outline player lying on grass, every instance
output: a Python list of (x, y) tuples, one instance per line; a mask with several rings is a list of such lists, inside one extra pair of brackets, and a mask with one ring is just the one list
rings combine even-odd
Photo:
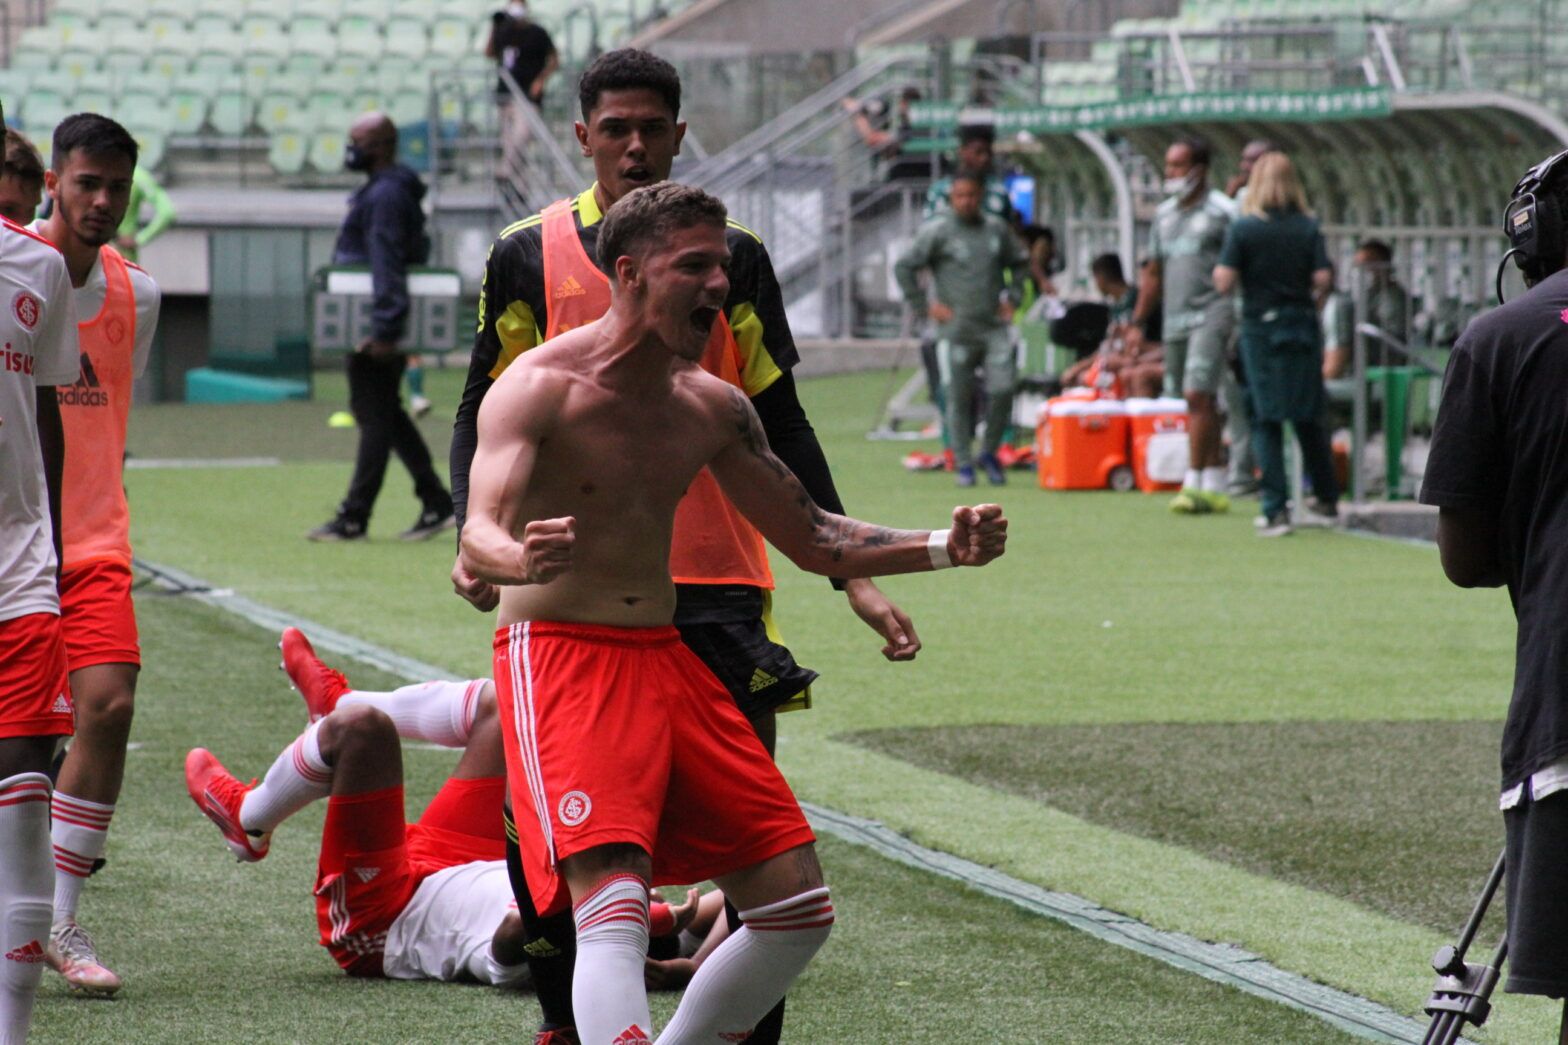
[(696, 366), (728, 293), (725, 208), (701, 190), (665, 182), (628, 193), (607, 213), (598, 242), (601, 263), (614, 274), (607, 316), (528, 351), (499, 378), (482, 404), (462, 552), (469, 574), (502, 587), (495, 671), (509, 779), (526, 880), (540, 915), (572, 905), (578, 933), (572, 1001), (583, 1045), (634, 1045), (651, 1040), (644, 981), (649, 883), (715, 880), (741, 911), (742, 924), (697, 971), (661, 1043), (741, 1041), (825, 943), (834, 916), (809, 827), (785, 781), (721, 684), (682, 642), (671, 622), (676, 597), (668, 563), (676, 506), (705, 466), (737, 509), (798, 566), (825, 575), (853, 577), (986, 564), (1004, 552), (1006, 524), (997, 505), (954, 509), (952, 531), (895, 531), (822, 511), (772, 452), (745, 393)]
[[(527, 984), (524, 938), (506, 874), (501, 812), (504, 777), (493, 684), (486, 680), (422, 683), (386, 693), (352, 690), (343, 674), (321, 663), (304, 634), (290, 627), (282, 634), (283, 667), (305, 701), (311, 725), (277, 759), (260, 784), (243, 785), (206, 749), (192, 749), (186, 763), (187, 785), (199, 808), (218, 825), (228, 846), (241, 861), (256, 862), (268, 854), (271, 832), (289, 816), (321, 797), (329, 800), (315, 893), (322, 943), (349, 975), (406, 979), (465, 980), (511, 987)], [(400, 739), (416, 740), (464, 750), (461, 761), (415, 825), (404, 823)], [(655, 936), (671, 938), (661, 953), (676, 954), (674, 939), (696, 915), (696, 890), (678, 907), (654, 903)]]

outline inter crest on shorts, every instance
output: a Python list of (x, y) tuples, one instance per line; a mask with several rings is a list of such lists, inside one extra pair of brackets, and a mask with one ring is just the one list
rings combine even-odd
[(558, 805), (558, 816), (562, 823), (570, 827), (577, 826), (586, 820), (591, 813), (592, 805), (590, 798), (582, 791), (575, 790), (564, 794)]

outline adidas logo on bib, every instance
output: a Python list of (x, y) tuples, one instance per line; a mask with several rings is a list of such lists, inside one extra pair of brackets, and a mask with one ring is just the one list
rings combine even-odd
[(560, 299), (585, 295), (587, 290), (572, 276), (568, 275), (566, 279), (556, 286), (553, 297)]

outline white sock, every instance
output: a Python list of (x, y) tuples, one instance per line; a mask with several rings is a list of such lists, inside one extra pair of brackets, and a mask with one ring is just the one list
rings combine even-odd
[(652, 1027), (643, 975), (649, 936), (648, 883), (636, 875), (618, 874), (606, 880), (573, 907), (578, 939), (572, 993), (577, 1032), (584, 1045), (615, 1045), (652, 1042)]
[(241, 826), (247, 831), (270, 833), (283, 821), (309, 804), (330, 794), (332, 781), (332, 770), (322, 759), (317, 741), (320, 722), (311, 725), (290, 745), (281, 752), (259, 785), (245, 795), (240, 810)]
[(0, 1045), (21, 1045), (27, 1039), (35, 995), (42, 973), (52, 917), (50, 838), (50, 780), (44, 773), (22, 773), (0, 780)]
[(81, 892), (94, 863), (105, 851), (108, 827), (116, 806), (81, 799), (56, 791), (53, 796), (51, 836), (55, 867), (54, 922), (75, 918)]
[(1201, 490), (1202, 474), (1200, 470), (1196, 469), (1187, 469), (1183, 483), (1183, 489), (1194, 490)]
[(658, 1039), (658, 1045), (739, 1041), (774, 1007), (828, 937), (835, 916), (827, 887), (822, 887), (770, 905), (741, 912), (742, 928), (730, 936), (706, 959), (687, 988), (674, 1016)]
[(1226, 490), (1226, 468), (1215, 466), (1202, 468), (1201, 477), (1202, 489), (1207, 492), (1222, 493)]
[(400, 737), (456, 748), (465, 746), (471, 731), (484, 679), (465, 682), (434, 681), (405, 686), (390, 692), (351, 690), (340, 697), (337, 707), (357, 704), (372, 706), (386, 713), (393, 721)]

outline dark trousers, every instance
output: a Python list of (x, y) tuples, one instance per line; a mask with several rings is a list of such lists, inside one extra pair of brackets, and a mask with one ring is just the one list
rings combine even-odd
[(414, 479), (415, 492), (425, 508), (449, 512), (452, 505), (451, 496), (433, 468), (431, 453), (411, 418), (401, 406), (399, 391), (407, 358), (402, 352), (380, 357), (354, 351), (346, 359), (351, 411), (360, 431), (355, 467), (346, 496), (339, 509), (340, 516), (367, 524), (384, 479), (389, 456), (394, 451)]
[[(1253, 443), (1261, 470), (1261, 504), (1263, 515), (1270, 516), (1284, 510), (1288, 500), (1287, 482), (1284, 451), (1283, 422), (1256, 420), (1253, 432)], [(1303, 465), (1315, 496), (1325, 503), (1337, 503), (1339, 493), (1327, 431), (1316, 421), (1292, 421), (1303, 459)]]

